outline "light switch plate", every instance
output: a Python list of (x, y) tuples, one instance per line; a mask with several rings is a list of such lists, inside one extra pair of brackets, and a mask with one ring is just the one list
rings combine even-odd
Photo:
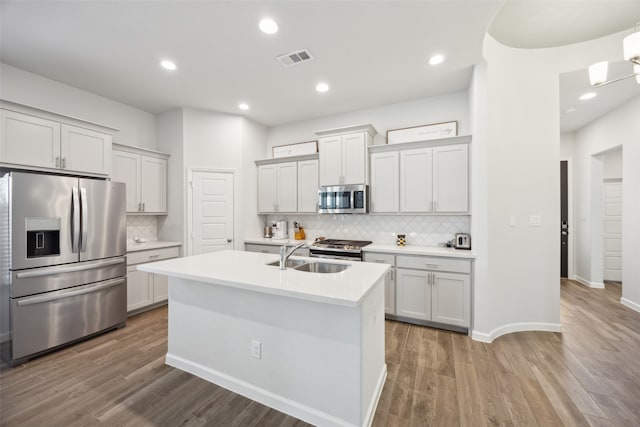
[(529, 218), (529, 226), (534, 227), (539, 227), (542, 225), (541, 222), (541, 216), (539, 215), (530, 215)]

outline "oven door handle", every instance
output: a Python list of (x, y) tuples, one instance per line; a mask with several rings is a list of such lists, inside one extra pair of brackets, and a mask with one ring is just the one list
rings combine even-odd
[(125, 263), (126, 259), (122, 256), (117, 258), (97, 261), (81, 265), (61, 266), (42, 268), (36, 270), (24, 271), (16, 273), (16, 278), (20, 279), (29, 278), (42, 277), (57, 274), (76, 272), (104, 267), (119, 264)]
[(125, 282), (125, 278), (117, 278), (102, 283), (87, 287), (83, 287), (83, 289), (60, 292), (54, 292), (55, 295), (42, 295), (18, 300), (16, 305), (21, 306), (30, 305), (54, 301), (75, 296), (92, 293), (112, 287), (119, 285)]

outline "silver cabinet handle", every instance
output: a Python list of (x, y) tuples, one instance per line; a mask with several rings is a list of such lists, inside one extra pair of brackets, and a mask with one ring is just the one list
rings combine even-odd
[(60, 158), (58, 155), (55, 159), (55, 167), (58, 168), (60, 167)]
[(142, 211), (144, 212), (146, 210), (145, 207), (145, 202), (143, 202), (142, 205)]
[(119, 264), (125, 263), (126, 259), (122, 257), (86, 263), (80, 265), (64, 266), (60, 266), (41, 268), (16, 273), (16, 277), (19, 279), (41, 277), (58, 274), (69, 273), (93, 269)]
[(136, 209), (140, 212), (142, 209), (142, 204), (140, 201), (138, 204), (138, 209)]
[(66, 158), (62, 158), (62, 168), (65, 169), (66, 169)]
[(88, 238), (88, 213), (87, 192), (85, 187), (80, 188), (81, 199), (82, 209), (81, 207), (82, 217), (82, 221), (81, 225), (82, 229), (81, 246), (81, 251), (84, 252), (86, 251), (87, 242)]
[(439, 266), (439, 264), (435, 264), (427, 263), (424, 265), (431, 268), (438, 268)]
[(125, 279), (121, 278), (117, 279), (114, 279), (104, 283), (82, 289), (59, 293), (55, 292), (56, 295), (46, 295), (27, 298), (17, 301), (17, 305), (20, 306), (49, 302), (66, 298), (95, 292), (119, 285), (125, 282)]
[(157, 254), (155, 255), (151, 255), (147, 258), (151, 259), (154, 259), (159, 257), (161, 255)]
[(77, 253), (79, 249), (80, 229), (80, 210), (78, 188), (73, 186), (72, 191), (72, 207), (73, 211), (72, 224), (72, 252)]

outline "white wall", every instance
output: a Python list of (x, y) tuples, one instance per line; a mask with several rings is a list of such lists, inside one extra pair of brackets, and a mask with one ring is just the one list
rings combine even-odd
[[(484, 44), (484, 57), (487, 64), (487, 115), (488, 119), (486, 165), (474, 157), (472, 168), (487, 167), (486, 182), (475, 183), (474, 192), (487, 193), (486, 202), (489, 212), (486, 218), (476, 212), (483, 207), (472, 206), (473, 230), (482, 229), (487, 237), (487, 248), (476, 246), (477, 264), (486, 262), (487, 274), (476, 278), (476, 299), (473, 338), (489, 341), (505, 333), (522, 330), (560, 330), (559, 247), (558, 243), (560, 134), (559, 125), (559, 73), (585, 69), (592, 63), (601, 60), (613, 61), (617, 58), (625, 31), (593, 41), (552, 49), (517, 49), (505, 47), (487, 35)], [(529, 227), (529, 215), (540, 215), (541, 227)], [(510, 225), (511, 216), (515, 219), (515, 225)]]
[(640, 142), (638, 138), (640, 131), (640, 96), (635, 98), (576, 132), (575, 154), (576, 162), (576, 179), (575, 183), (576, 201), (576, 211), (579, 212), (581, 229), (576, 243), (578, 251), (577, 255), (578, 273), (585, 281), (592, 283), (602, 283), (602, 260), (601, 219), (598, 215), (602, 199), (598, 189), (601, 191), (604, 174), (604, 157), (612, 150), (617, 150), (622, 147), (623, 213), (623, 278), (622, 303), (640, 311), (640, 265), (637, 261), (637, 255), (640, 251), (640, 198), (637, 193), (640, 186), (640, 169), (637, 164), (640, 157)]
[(198, 168), (234, 171), (236, 180), (235, 221), (235, 249), (243, 249), (243, 237), (256, 237), (261, 235), (263, 224), (257, 214), (257, 176), (255, 160), (264, 158), (266, 135), (266, 129), (261, 125), (240, 116), (231, 115), (196, 109), (180, 109), (158, 116), (158, 128), (160, 149), (171, 154), (169, 173), (171, 177), (169, 185), (169, 216), (160, 220), (160, 237), (164, 239), (182, 241), (185, 245), (184, 249), (186, 254), (187, 232), (187, 172), (189, 168)]
[(146, 148), (156, 149), (156, 141), (155, 116), (149, 113), (103, 97), (14, 67), (0, 62), (0, 98), (25, 105), (119, 129), (114, 136), (114, 142)]
[(458, 135), (466, 135), (470, 134), (469, 108), (467, 92), (460, 92), (451, 94), (370, 108), (356, 111), (268, 128), (266, 157), (272, 157), (272, 146), (315, 140), (319, 138), (313, 133), (315, 131), (361, 124), (372, 124), (379, 134), (375, 139), (374, 144), (382, 144), (386, 142), (386, 130), (457, 120), (458, 122)]
[[(623, 175), (623, 152), (621, 147), (609, 152), (603, 153), (603, 179), (622, 179)], [(617, 139), (617, 136), (613, 139)]]

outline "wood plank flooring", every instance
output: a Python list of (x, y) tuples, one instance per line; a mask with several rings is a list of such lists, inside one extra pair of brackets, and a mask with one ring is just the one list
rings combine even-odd
[[(464, 335), (396, 322), (386, 321), (386, 356), (389, 374), (374, 420), (374, 426), (481, 426), (500, 425), (575, 426), (640, 426), (640, 314), (620, 305), (620, 284), (606, 283), (606, 290), (586, 288), (574, 282), (564, 280), (561, 287), (561, 312), (563, 333), (526, 332), (506, 335), (489, 344), (476, 342)], [(304, 426), (308, 424), (165, 365), (167, 311), (164, 307), (128, 319), (128, 326), (13, 368), (3, 366), (0, 372), (0, 425), (7, 426)]]

